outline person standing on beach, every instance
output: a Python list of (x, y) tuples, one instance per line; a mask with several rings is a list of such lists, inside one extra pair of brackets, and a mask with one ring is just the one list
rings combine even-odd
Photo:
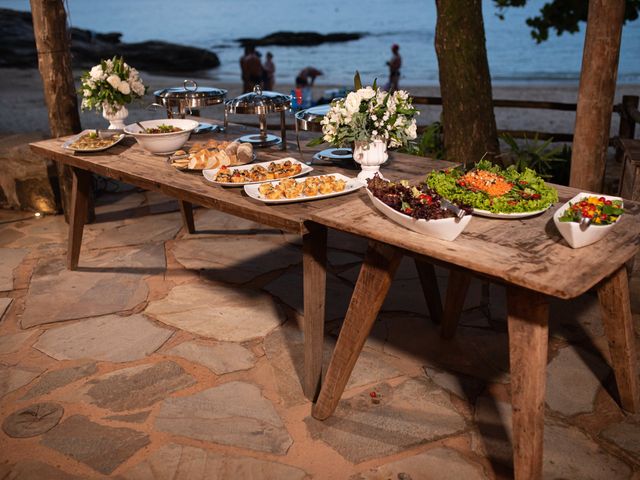
[(270, 91), (273, 90), (275, 74), (275, 66), (273, 62), (273, 56), (271, 52), (266, 52), (266, 59), (262, 67), (264, 76), (263, 81), (264, 90)]
[(399, 45), (393, 44), (391, 48), (392, 53), (392, 57), (387, 63), (389, 70), (389, 80), (387, 88), (388, 92), (393, 92), (399, 89), (400, 67), (401, 69), (402, 61), (399, 51)]
[(252, 92), (255, 85), (261, 84), (262, 80), (262, 65), (259, 57), (257, 54), (253, 45), (246, 45), (244, 54), (240, 59), (240, 63), (243, 85), (243, 93)]
[(313, 67), (309, 66), (300, 71), (295, 80), (296, 86), (298, 88), (311, 87), (314, 83), (317, 76), (323, 75), (322, 71), (319, 70)]

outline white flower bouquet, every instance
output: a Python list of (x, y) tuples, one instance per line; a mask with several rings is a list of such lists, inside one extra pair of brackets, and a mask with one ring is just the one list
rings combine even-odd
[(114, 113), (122, 106), (130, 103), (135, 99), (140, 98), (146, 93), (146, 88), (141, 79), (137, 70), (125, 63), (122, 57), (114, 57), (113, 59), (103, 60), (89, 71), (84, 73), (81, 78), (81, 90), (83, 97), (81, 105), (83, 109), (97, 109), (104, 108), (107, 112)]
[(412, 106), (411, 99), (406, 91), (401, 90), (390, 93), (377, 89), (374, 82), (374, 87), (359, 88), (355, 91), (348, 94), (346, 98), (333, 101), (330, 109), (321, 122), (323, 135), (322, 140), (338, 147), (348, 146), (356, 142), (372, 142), (376, 140), (382, 141), (390, 148), (406, 146), (409, 141), (416, 138), (416, 122), (415, 117), (419, 112)]

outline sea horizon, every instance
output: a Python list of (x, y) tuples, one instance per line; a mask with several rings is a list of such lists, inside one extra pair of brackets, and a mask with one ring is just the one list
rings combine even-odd
[[(257, 48), (263, 53), (273, 52), (276, 68), (276, 84), (291, 84), (299, 70), (311, 64), (325, 73), (317, 81), (318, 85), (350, 85), (357, 69), (366, 83), (386, 81), (388, 73), (385, 63), (390, 58), (390, 45), (399, 44), (403, 62), (401, 85), (420, 86), (435, 86), (439, 84), (437, 62), (434, 46), (436, 3), (416, 0), (397, 0), (390, 14), (388, 5), (380, 0), (370, 0), (365, 13), (356, 1), (326, 0), (322, 5), (310, 4), (301, 9), (299, 3), (292, 0), (278, 0), (269, 3), (265, 12), (265, 3), (257, 0), (220, 0), (214, 3), (203, 0), (184, 0), (181, 5), (182, 17), (177, 17), (172, 9), (165, 9), (162, 2), (137, 0), (138, 9), (131, 10), (125, 0), (98, 3), (88, 0), (71, 0), (67, 2), (70, 26), (101, 32), (122, 32), (122, 41), (130, 43), (151, 40), (160, 40), (206, 48), (216, 53), (220, 59), (221, 67), (196, 74), (216, 81), (235, 82), (240, 80), (239, 58), (243, 50), (237, 39), (244, 37), (260, 37), (278, 31), (311, 31), (321, 33), (360, 32), (365, 34), (361, 39), (342, 43), (329, 43), (311, 47), (266, 46)], [(483, 4), (487, 49), (493, 85), (544, 85), (557, 84), (576, 85), (579, 79), (586, 23), (580, 24), (580, 33), (557, 36), (551, 31), (548, 41), (535, 44), (525, 18), (535, 15), (545, 1), (528, 1), (525, 8), (512, 8), (504, 10), (505, 20), (500, 20), (492, 1), (484, 0)], [(618, 84), (640, 84), (640, 64), (637, 53), (640, 49), (640, 19), (623, 27), (618, 77)], [(0, 7), (29, 11), (29, 0), (0, 0)]]

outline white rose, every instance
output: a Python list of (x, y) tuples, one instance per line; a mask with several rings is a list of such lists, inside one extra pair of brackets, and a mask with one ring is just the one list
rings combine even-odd
[(89, 74), (91, 79), (95, 81), (98, 81), (103, 79), (104, 72), (103, 71), (101, 65), (96, 65), (90, 70)]
[(125, 95), (129, 94), (131, 91), (131, 89), (129, 85), (126, 81), (122, 81), (117, 87), (118, 90)]
[(352, 92), (347, 95), (345, 102), (345, 107), (348, 113), (352, 114), (358, 112), (359, 110), (361, 100), (360, 100), (359, 96), (356, 92)]
[(118, 89), (119, 86), (121, 82), (120, 77), (119, 79), (118, 75), (112, 74), (106, 79), (107, 81), (114, 89)]
[(139, 96), (143, 96), (145, 91), (144, 85), (140, 82), (136, 81), (134, 81), (131, 86), (131, 88), (135, 93), (135, 94)]
[(407, 137), (410, 139), (415, 139), (417, 136), (417, 126), (415, 120), (409, 125), (409, 126), (407, 130)]
[(368, 100), (376, 96), (376, 91), (371, 87), (369, 86), (365, 88), (360, 90), (359, 90), (361, 98), (365, 100)]

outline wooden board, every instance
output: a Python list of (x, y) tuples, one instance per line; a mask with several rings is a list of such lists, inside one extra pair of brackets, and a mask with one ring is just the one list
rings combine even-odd
[[(226, 188), (210, 184), (200, 175), (181, 172), (167, 164), (165, 156), (157, 156), (147, 153), (131, 138), (126, 138), (119, 144), (104, 152), (97, 154), (74, 154), (61, 148), (66, 138), (59, 138), (32, 143), (31, 147), (34, 152), (62, 163), (134, 185), (144, 189), (159, 191), (182, 201), (219, 210), (273, 227), (296, 233), (307, 233), (304, 223), (314, 213), (329, 208), (343, 205), (348, 200), (348, 196), (301, 203), (269, 206), (250, 198), (239, 188)], [(392, 179), (397, 179), (415, 175), (421, 172), (425, 174), (433, 168), (444, 168), (455, 164), (447, 162), (427, 162), (426, 158), (400, 154), (393, 152), (389, 163), (383, 167), (384, 175)], [(256, 149), (258, 161), (268, 161), (290, 156), (298, 158), (298, 150), (281, 151), (278, 147), (269, 149)], [(221, 140), (232, 140), (247, 132), (246, 128), (231, 125), (225, 134), (201, 134), (196, 137), (198, 141), (205, 142), (210, 138)], [(356, 168), (350, 170), (333, 165), (315, 166), (313, 174), (320, 174), (338, 172), (354, 178), (358, 172)], [(306, 150), (305, 158), (310, 158), (312, 150)]]
[(520, 220), (503, 220), (483, 218), (474, 216), (464, 232), (453, 242), (440, 240), (410, 231), (394, 223), (375, 210), (364, 192), (350, 196), (348, 201), (339, 207), (312, 213), (312, 220), (332, 228), (401, 247), (406, 250), (445, 264), (454, 265), (508, 284), (513, 284), (560, 298), (572, 298), (583, 293), (613, 273), (640, 249), (640, 203), (625, 201), (626, 214), (619, 220), (619, 224), (602, 240), (590, 246), (579, 249), (571, 249), (554, 226), (552, 217), (555, 210), (580, 191), (557, 185), (561, 201), (542, 215)]

